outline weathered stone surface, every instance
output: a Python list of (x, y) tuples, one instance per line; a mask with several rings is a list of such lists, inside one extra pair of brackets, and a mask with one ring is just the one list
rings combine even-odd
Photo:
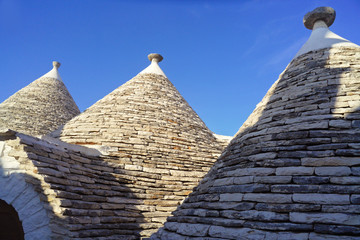
[(261, 231), (252, 229), (250, 228), (227, 228), (219, 226), (211, 226), (209, 229), (209, 235), (212, 237), (216, 237), (228, 239), (240, 239), (245, 237), (246, 236), (250, 238), (251, 239), (264, 239), (265, 235), (265, 233)]
[(351, 174), (351, 171), (349, 167), (316, 167), (315, 170), (315, 174), (321, 176), (347, 176)]
[(256, 166), (263, 167), (278, 167), (295, 166), (300, 166), (301, 164), (300, 160), (299, 159), (283, 158), (276, 158), (278, 159), (273, 159), (261, 161), (256, 162)]
[(331, 179), (330, 177), (330, 182), (336, 184), (360, 184), (360, 177), (332, 177)]
[(329, 121), (329, 125), (330, 127), (341, 128), (351, 128), (352, 124), (351, 125), (351, 121), (343, 120), (331, 120)]
[(294, 202), (305, 203), (324, 204), (349, 204), (349, 195), (331, 194), (319, 194), (315, 193), (303, 194), (298, 193), (300, 194), (295, 193), (297, 194), (293, 194), (292, 198)]
[(351, 195), (351, 203), (356, 204), (360, 204), (360, 194), (355, 194)]
[(323, 205), (322, 207), (322, 211), (325, 212), (331, 212), (352, 213), (360, 213), (360, 205)]
[(294, 222), (305, 223), (323, 223), (334, 224), (355, 225), (359, 225), (360, 221), (360, 216), (358, 215), (353, 214), (335, 213), (305, 213), (293, 212), (291, 213), (290, 214), (290, 221)]
[(330, 179), (329, 177), (325, 177), (311, 176), (302, 177), (294, 176), (293, 179), (294, 183), (299, 184), (320, 184), (329, 183)]
[(38, 228), (36, 231), (28, 232), (25, 233), (24, 238), (27, 239), (40, 239), (39, 236), (41, 236), (41, 238), (48, 239), (54, 236), (55, 234), (52, 233), (48, 226), (45, 226)]
[[(226, 178), (216, 179), (213, 184), (213, 186), (231, 185), (234, 184), (234, 177), (230, 177)], [(248, 183), (253, 181), (248, 181), (250, 182), (245, 182)]]
[(233, 201), (238, 202), (242, 201), (243, 195), (245, 194), (239, 193), (232, 193), (228, 194), (220, 194), (220, 200), (218, 201)]
[(225, 174), (228, 176), (244, 176), (248, 175), (253, 176), (265, 176), (273, 174), (275, 171), (275, 169), (269, 168), (240, 168), (242, 169), (237, 169), (233, 171), (230, 171)]
[(352, 167), (351, 170), (352, 175), (360, 176), (360, 167)]
[(185, 198), (185, 202), (194, 202), (203, 201), (210, 202), (219, 200), (219, 195), (217, 194), (204, 194), (202, 195), (190, 195), (186, 200)]
[(302, 165), (307, 166), (351, 166), (360, 164), (360, 159), (358, 158), (354, 158), (334, 157), (328, 157), (326, 158), (302, 158), (301, 161)]
[(289, 194), (274, 194), (270, 193), (266, 194), (258, 193), (245, 193), (243, 198), (245, 202), (246, 201), (262, 202), (271, 203), (291, 203), (292, 201), (292, 196)]
[(266, 176), (262, 177), (256, 177), (254, 178), (254, 182), (259, 183), (277, 183), (290, 183), (292, 179), (292, 177), (290, 176)]
[(258, 203), (254, 208), (260, 211), (264, 211), (283, 212), (295, 212), (299, 211), (304, 212), (318, 211), (321, 209), (321, 205), (313, 204), (274, 204), (262, 203)]
[(226, 211), (221, 211), (220, 214), (221, 217), (239, 219), (251, 220), (266, 221), (284, 221), (288, 220), (288, 215), (286, 214), (277, 213), (266, 211), (248, 210), (250, 211), (241, 211), (241, 212), (233, 210), (224, 210)]
[[(159, 233), (156, 233), (155, 237), (153, 234), (151, 238), (149, 239), (153, 240), (164, 239), (183, 240), (186, 240), (186, 237), (184, 236), (173, 232), (163, 231), (160, 230)], [(159, 235), (159, 237), (156, 236), (157, 235)]]
[(226, 193), (234, 193), (239, 192), (237, 193), (248, 192), (265, 192), (269, 190), (269, 186), (262, 184), (243, 184), (245, 185), (240, 185), (224, 186), (214, 187), (209, 189), (209, 193), (217, 193), (221, 192)]
[(360, 186), (358, 185), (320, 185), (319, 188), (319, 192), (324, 193), (332, 193), (334, 192), (342, 194), (360, 193)]
[(205, 202), (198, 205), (202, 207), (202, 208), (211, 209), (225, 210), (226, 209), (233, 209), (242, 210), (251, 209), (254, 205), (253, 203), (243, 202), (242, 203), (230, 202), (227, 204), (222, 203), (224, 202)]
[(309, 193), (317, 192), (319, 188), (318, 186), (308, 185), (299, 185), (285, 184), (283, 185), (272, 185), (271, 188), (271, 192), (278, 193), (300, 193), (304, 192)]
[(314, 227), (310, 224), (301, 224), (287, 223), (283, 223), (263, 222), (255, 222), (247, 221), (244, 225), (244, 227), (246, 227), (264, 230), (281, 231), (311, 231), (313, 228)]
[(314, 171), (314, 168), (310, 167), (280, 167), (276, 169), (276, 175), (288, 175), (292, 176), (301, 175), (312, 175)]
[(360, 235), (360, 229), (359, 227), (347, 226), (329, 225), (319, 224), (315, 224), (314, 231), (315, 229), (315, 232), (327, 234), (346, 235)]
[(311, 240), (321, 240), (325, 239), (334, 240), (340, 240), (344, 239), (355, 240), (359, 240), (359, 237), (346, 235), (332, 235), (326, 234), (310, 233), (309, 238)]
[[(221, 226), (226, 227), (242, 227), (245, 221), (246, 220), (231, 219), (217, 218), (213, 218), (208, 217), (204, 218), (200, 218), (193, 222), (196, 222), (204, 224)], [(181, 221), (180, 219), (179, 221)]]
[(310, 239), (308, 238), (309, 234), (307, 233), (303, 233), (285, 232), (280, 232), (276, 233), (272, 232), (267, 232), (266, 235), (265, 239), (278, 239), (297, 240), (306, 240)]
[[(234, 179), (233, 183), (236, 184), (246, 184), (254, 182), (254, 177), (252, 176), (245, 176), (243, 177), (234, 177)], [(224, 185), (226, 185), (225, 183)]]
[(183, 223), (179, 223), (179, 225), (177, 229), (177, 233), (188, 236), (206, 236), (209, 230), (210, 225), (198, 224), (193, 224)]

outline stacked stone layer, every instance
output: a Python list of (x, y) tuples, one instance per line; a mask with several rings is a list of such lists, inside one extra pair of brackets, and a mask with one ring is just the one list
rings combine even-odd
[[(22, 134), (9, 136), (1, 142), (8, 149), (6, 158), (1, 155), (2, 165), (0, 169), (0, 184), (9, 188), (15, 188), (11, 191), (1, 189), (0, 197), (13, 205), (20, 214), (25, 230), (30, 225), (30, 230), (43, 228), (50, 229), (46, 234), (53, 239), (140, 239), (140, 232), (149, 229), (160, 228), (162, 220), (148, 219), (152, 215), (159, 216), (162, 210), (163, 214), (159, 218), (164, 217), (174, 201), (184, 193), (175, 191), (178, 186), (174, 185), (174, 198), (168, 200), (168, 204), (159, 202), (156, 194), (163, 193), (148, 192), (146, 183), (151, 184), (151, 178), (145, 173), (138, 177), (140, 179), (148, 176), (149, 180), (139, 187), (134, 187), (137, 181), (131, 172), (124, 169), (124, 164), (118, 163), (117, 159), (109, 156), (101, 156), (96, 150), (60, 142), (52, 143)], [(26, 187), (15, 186), (10, 180), (24, 178), (26, 182)], [(41, 200), (41, 204), (35, 201), (36, 196), (30, 191), (31, 187), (37, 192)], [(158, 204), (146, 204), (145, 196), (153, 196), (147, 201), (153, 201)], [(20, 196), (24, 196), (19, 205), (16, 199)], [(31, 221), (30, 222), (21, 216), (26, 215)], [(153, 180), (157, 174), (152, 174)], [(22, 209), (27, 210), (22, 214)]]
[(359, 239), (360, 233), (360, 72), (360, 48), (343, 48), (323, 49), (302, 55), (293, 60), (275, 83), (244, 124), (210, 171), (195, 190), (165, 223), (165, 227), (151, 237), (155, 239), (220, 239)]
[(7, 128), (27, 134), (34, 135), (45, 135), (55, 130), (72, 118), (80, 113), (78, 108), (63, 82), (57, 79), (46, 77), (41, 77), (17, 92), (2, 103), (0, 105), (0, 127)]
[(124, 177), (128, 182), (124, 183), (129, 192), (123, 196), (108, 199), (111, 204), (122, 204), (140, 213), (127, 220), (121, 220), (128, 223), (134, 220), (138, 223), (143, 223), (141, 236), (148, 236), (162, 226), (166, 219), (195, 187), (203, 176), (207, 173), (220, 154), (223, 146), (215, 137), (167, 78), (157, 74), (146, 73), (138, 75), (96, 103), (83, 113), (68, 122), (61, 131), (60, 139), (65, 142), (87, 146), (99, 149), (106, 157), (104, 159), (111, 162), (112, 166), (108, 171)]

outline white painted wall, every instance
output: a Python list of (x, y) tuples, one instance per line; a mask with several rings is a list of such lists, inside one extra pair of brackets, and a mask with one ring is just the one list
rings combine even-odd
[(13, 206), (17, 212), (22, 223), (23, 228), (26, 240), (45, 240), (51, 238), (51, 231), (49, 225), (49, 218), (43, 204), (40, 200), (39, 194), (35, 191), (34, 187), (25, 181), (25, 171), (20, 169), (20, 163), (14, 158), (7, 155), (11, 151), (11, 147), (7, 145), (5, 141), (0, 141), (0, 199)]

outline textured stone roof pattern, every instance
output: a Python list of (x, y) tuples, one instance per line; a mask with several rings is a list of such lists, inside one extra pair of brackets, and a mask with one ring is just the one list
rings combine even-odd
[[(168, 79), (161, 74), (142, 72), (109, 94), (78, 116), (66, 123), (62, 129), (60, 135), (60, 139), (67, 142), (83, 145), (97, 146), (98, 145), (119, 147), (121, 142), (124, 147), (136, 144), (155, 150), (154, 146), (161, 143), (173, 149), (192, 152), (196, 149), (202, 146), (212, 146), (216, 148), (217, 140), (213, 134)], [(151, 59), (153, 64), (158, 62)], [(160, 143), (156, 143), (159, 139)]]
[(360, 49), (343, 47), (316, 51), (305, 54), (293, 60), (238, 132), (237, 136), (232, 141), (206, 176), (195, 190), (165, 223), (165, 227), (151, 238), (156, 239), (184, 239), (191, 236), (208, 237), (212, 239), (241, 239), (244, 234), (250, 239), (325, 239), (331, 237), (335, 239), (352, 239), (360, 234), (360, 172)]
[(118, 174), (122, 174), (132, 181), (126, 185), (133, 194), (125, 195), (126, 199), (112, 200), (120, 204), (124, 201), (140, 211), (142, 216), (138, 221), (145, 221), (152, 224), (144, 226), (141, 232), (141, 236), (149, 236), (158, 229), (170, 214), (179, 205), (198, 183), (207, 172), (220, 154), (224, 146), (213, 134), (167, 78), (161, 74), (142, 72), (126, 83), (109, 94), (78, 116), (67, 122), (61, 130), (60, 139), (69, 143), (82, 145), (98, 149), (102, 152), (104, 156), (109, 156), (117, 166), (115, 170)]
[[(149, 54), (150, 66), (126, 83), (113, 91), (81, 114), (73, 118), (79, 111), (58, 74), (59, 63), (55, 62), (52, 70), (0, 104), (0, 187), (0, 198), (16, 210), (22, 223), (26, 239), (44, 238), (49, 239), (130, 239), (172, 240), (279, 239), (313, 240), (326, 239), (360, 239), (360, 47), (354, 44), (328, 44), (328, 27), (334, 21), (335, 11), (327, 6), (316, 9), (305, 16), (303, 23), (314, 32), (308, 41), (290, 63), (233, 138), (213, 134), (167, 78), (158, 64), (162, 59), (161, 54)], [(25, 134), (42, 135), (57, 130), (40, 138)], [(230, 144), (221, 152), (228, 140)]]
[(360, 48), (356, 46), (333, 45), (326, 48), (308, 50), (297, 57), (293, 59), (249, 117), (205, 177), (184, 202), (167, 220), (164, 227), (151, 237), (152, 240), (171, 239), (259, 239), (359, 239), (360, 233), (360, 67)]
[[(40, 198), (46, 206), (47, 214), (50, 218), (46, 226), (51, 230), (50, 236), (62, 239), (75, 239), (79, 238), (90, 239), (138, 239), (142, 236), (149, 236), (162, 226), (166, 219), (186, 197), (206, 173), (219, 154), (220, 150), (212, 149), (196, 149), (190, 154), (168, 146), (165, 140), (157, 145), (157, 150), (149, 149), (154, 152), (143, 152), (141, 146), (134, 144), (127, 149), (123, 148), (115, 153), (104, 155), (95, 149), (67, 143), (45, 136), (40, 139), (11, 131), (3, 131), (1, 143), (5, 142), (6, 148), (10, 148), (7, 158), (0, 152), (0, 160), (5, 160), (5, 164), (0, 162), (0, 183), (10, 181), (1, 177), (2, 172), (15, 175), (20, 172), (23, 179), (29, 184), (40, 192)], [(44, 227), (45, 223), (36, 221), (34, 227)], [(12, 169), (15, 165), (20, 170)]]
[(72, 118), (80, 113), (79, 109), (58, 74), (57, 68), (54, 64), (54, 67), (51, 71), (17, 92), (0, 104), (0, 126), (8, 128), (31, 135), (43, 135), (51, 132), (58, 128)]

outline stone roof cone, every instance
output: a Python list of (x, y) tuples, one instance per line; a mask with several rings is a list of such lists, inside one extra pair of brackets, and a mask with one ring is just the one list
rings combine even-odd
[(148, 236), (159, 228), (170, 214), (191, 191), (210, 168), (221, 153), (222, 147), (213, 134), (167, 78), (158, 64), (162, 59), (161, 54), (150, 54), (149, 59), (152, 64), (133, 78), (94, 104), (81, 114), (64, 125), (59, 134), (60, 139), (66, 142), (96, 148), (100, 150), (103, 154), (114, 158), (113, 165), (116, 173), (122, 173), (126, 178), (134, 179), (134, 183), (127, 185), (131, 192), (135, 192), (134, 196), (130, 195), (126, 202), (131, 204), (136, 211), (140, 211), (147, 224), (143, 224), (142, 236)]
[[(328, 44), (330, 40), (327, 26), (334, 22), (335, 10), (326, 7), (316, 9), (305, 17), (305, 26), (314, 29), (309, 40), (280, 76), (240, 129), (237, 134), (206, 176), (178, 209), (168, 219), (163, 228), (150, 239), (182, 239), (196, 237), (218, 239), (353, 239), (360, 236), (360, 109), (360, 47), (340, 38), (333, 38), (332, 44)], [(326, 31), (326, 34), (318, 35), (319, 31)]]
[(58, 71), (60, 63), (54, 60), (53, 65), (53, 69), (27, 86), (17, 92), (0, 104), (0, 126), (4, 128), (9, 128), (16, 131), (31, 135), (44, 135), (53, 131), (75, 116), (79, 114), (80, 112), (75, 102), (62, 81)]
[[(158, 64), (164, 58), (159, 54), (152, 53), (148, 55), (151, 64), (132, 79), (127, 82), (97, 102), (86, 110), (81, 114), (67, 123), (63, 128), (59, 138), (64, 141), (81, 145), (91, 145), (112, 146), (112, 143), (122, 140), (133, 138), (132, 133), (136, 137), (147, 139), (156, 131), (162, 129), (179, 129), (171, 136), (164, 135), (163, 137), (167, 138), (178, 137), (179, 131), (206, 139), (212, 142), (215, 138), (213, 134), (168, 79)], [(144, 131), (151, 135), (146, 137), (142, 137), (137, 134), (138, 131)]]

